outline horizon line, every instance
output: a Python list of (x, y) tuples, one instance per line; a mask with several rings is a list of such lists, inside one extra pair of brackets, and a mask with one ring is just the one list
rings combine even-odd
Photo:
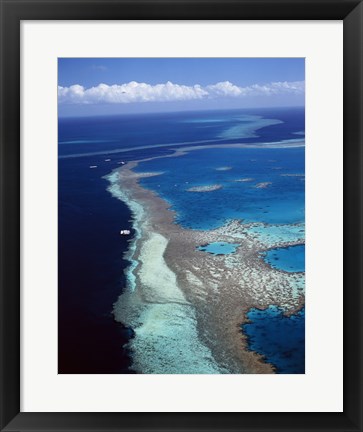
[(282, 106), (268, 106), (254, 107), (232, 108), (220, 108), (222, 109), (215, 108), (207, 109), (209, 108), (199, 109), (192, 109), (164, 111), (146, 111), (134, 113), (125, 113), (103, 114), (77, 115), (59, 115), (59, 112), (57, 112), (57, 119), (86, 118), (110, 117), (127, 116), (135, 116), (149, 114), (172, 114), (200, 112), (227, 111), (253, 110), (272, 109), (285, 109), (304, 108), (305, 110), (305, 105), (284, 105)]

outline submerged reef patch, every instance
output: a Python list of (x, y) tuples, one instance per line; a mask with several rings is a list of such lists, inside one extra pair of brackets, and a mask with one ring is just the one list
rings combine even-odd
[(236, 179), (233, 181), (238, 182), (250, 182), (254, 181), (254, 178), (242, 178), (240, 179)]
[(221, 189), (222, 187), (223, 186), (219, 184), (215, 184), (213, 185), (197, 186), (188, 188), (187, 191), (190, 192), (209, 192)]
[(218, 167), (217, 166), (216, 171), (228, 171), (232, 169), (232, 167), (228, 166), (224, 166), (220, 167)]
[(273, 182), (259, 182), (261, 183), (257, 183), (255, 186), (255, 188), (262, 189), (269, 187), (272, 183)]

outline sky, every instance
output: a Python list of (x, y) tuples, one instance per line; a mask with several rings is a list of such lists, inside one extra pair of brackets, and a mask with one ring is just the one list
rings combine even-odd
[(271, 107), (304, 106), (305, 96), (305, 63), (303, 58), (58, 58), (58, 112), (60, 117), (79, 116), (106, 115), (128, 113), (165, 112), (195, 110)]

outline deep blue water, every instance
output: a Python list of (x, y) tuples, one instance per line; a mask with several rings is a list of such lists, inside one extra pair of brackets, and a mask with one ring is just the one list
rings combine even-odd
[(242, 326), (243, 331), (247, 335), (249, 349), (263, 355), (267, 362), (275, 366), (277, 373), (286, 374), (301, 374), (305, 373), (305, 307), (296, 314), (288, 317), (284, 315), (282, 310), (274, 306), (271, 306), (265, 310), (252, 309), (248, 312), (247, 316), (250, 321)]
[(110, 166), (98, 161), (99, 170), (90, 170), (88, 166), (96, 162), (87, 158), (59, 161), (59, 275), (58, 279), (59, 345), (59, 373), (126, 373), (130, 360), (121, 346), (128, 341), (132, 332), (114, 321), (112, 314), (112, 305), (120, 293), (120, 287), (125, 285), (123, 270), (127, 264), (122, 258), (123, 251), (127, 248), (127, 238), (119, 235), (120, 224), (131, 229), (129, 210), (121, 201), (114, 199), (106, 192), (107, 182), (100, 177), (110, 171)]
[(298, 245), (285, 248), (278, 248), (267, 251), (264, 257), (265, 261), (271, 266), (277, 269), (282, 270), (288, 272), (305, 272), (305, 245)]
[[(200, 141), (241, 142), (266, 142), (300, 138), (295, 133), (305, 129), (303, 108), (280, 109), (262, 109), (217, 111), (177, 113), (149, 114), (79, 118), (67, 118), (59, 119), (58, 137), (59, 145), (59, 155), (63, 156), (75, 154), (83, 154), (99, 152), (102, 154), (123, 149), (143, 146), (150, 147), (160, 145)], [(258, 115), (271, 119), (278, 119), (284, 122), (280, 124), (259, 129), (257, 138), (220, 139), (220, 135), (229, 129), (241, 123), (241, 115)], [(217, 120), (209, 123), (195, 121), (207, 119)]]
[[(304, 110), (290, 108), (193, 113), (177, 113), (65, 119), (59, 119), (59, 272), (59, 373), (127, 373), (131, 362), (123, 346), (132, 335), (132, 331), (113, 320), (112, 307), (125, 286), (124, 269), (128, 264), (122, 257), (133, 234), (129, 209), (106, 190), (108, 183), (102, 177), (118, 166), (120, 162), (170, 153), (177, 143), (205, 141), (207, 145), (221, 139), (222, 134), (241, 123), (241, 115), (252, 114), (283, 121), (283, 123), (258, 129), (254, 138), (224, 138), (223, 142), (256, 142), (277, 141), (297, 138), (296, 132), (304, 130)], [(145, 185), (155, 189), (178, 210), (178, 223), (193, 228), (209, 228), (221, 225), (227, 216), (265, 221), (296, 222), (304, 219), (304, 206), (303, 181), (298, 177), (283, 177), (278, 173), (304, 173), (304, 149), (251, 149), (235, 151), (206, 150), (192, 152), (185, 157), (154, 160), (146, 167), (148, 171), (164, 164), (165, 174), (145, 180)], [(221, 190), (208, 193), (186, 192), (187, 186), (204, 184), (206, 180), (223, 184)], [(131, 229), (131, 237), (119, 236), (119, 230)], [(256, 188), (257, 182), (272, 182), (267, 188)], [(254, 182), (237, 182), (233, 180), (254, 177)], [(233, 169), (220, 171), (216, 169), (225, 166)], [(284, 171), (271, 169), (280, 166)], [(230, 202), (226, 206), (228, 195)]]

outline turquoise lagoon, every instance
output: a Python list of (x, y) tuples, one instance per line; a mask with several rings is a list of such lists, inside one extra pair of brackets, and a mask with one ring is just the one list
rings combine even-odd
[(213, 255), (227, 255), (235, 252), (238, 246), (241, 246), (238, 244), (234, 244), (226, 242), (214, 242), (209, 244), (201, 246), (198, 247), (198, 250), (206, 252)]

